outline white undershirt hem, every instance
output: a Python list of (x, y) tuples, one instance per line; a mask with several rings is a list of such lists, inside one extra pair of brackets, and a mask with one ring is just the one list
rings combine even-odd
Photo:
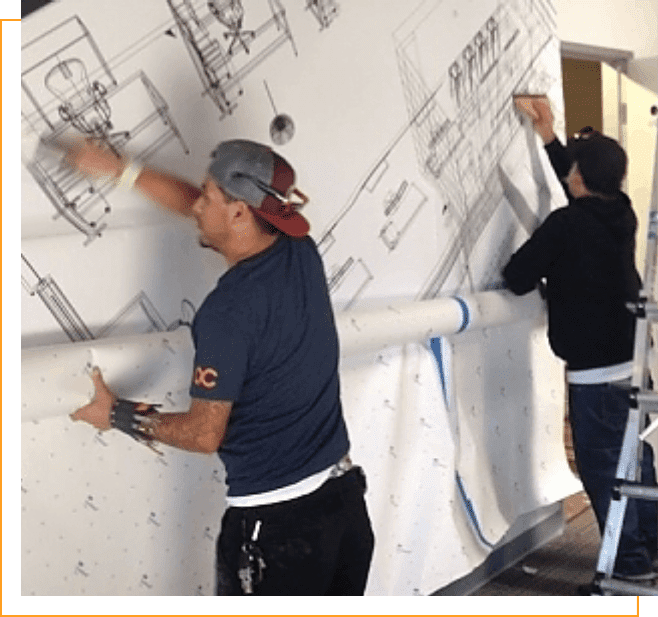
[(293, 484), (269, 491), (261, 493), (242, 496), (226, 497), (228, 507), (251, 507), (271, 504), (291, 500), (311, 493), (321, 486), (327, 480), (328, 480), (335, 465), (331, 466), (323, 470), (305, 478)]
[(633, 360), (625, 363), (589, 369), (572, 371), (567, 371), (567, 379), (569, 384), (579, 385), (594, 384), (600, 384), (624, 380), (632, 376), (633, 364)]

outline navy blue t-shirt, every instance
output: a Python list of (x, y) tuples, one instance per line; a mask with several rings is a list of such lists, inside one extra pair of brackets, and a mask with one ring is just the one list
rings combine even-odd
[(225, 273), (200, 307), (193, 322), (192, 333), (196, 350), (194, 375), (189, 394), (196, 398), (233, 401), (225, 438), (218, 452), (226, 468), (229, 496), (240, 496), (264, 492), (290, 485), (332, 465), (348, 452), (349, 444), (339, 396), (338, 359), (338, 340), (321, 258), (311, 237), (297, 239), (282, 235), (267, 250), (237, 264)]

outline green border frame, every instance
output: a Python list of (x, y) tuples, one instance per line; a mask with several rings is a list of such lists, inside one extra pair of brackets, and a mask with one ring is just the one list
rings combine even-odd
[[(16, 496), (21, 488), (15, 472), (19, 467), (19, 441), (16, 437), (20, 431), (19, 396), (20, 362), (19, 295), (19, 270), (20, 236), (19, 232), (20, 174), (18, 151), (20, 137), (19, 132), (20, 22), (4, 21), (2, 25), (2, 125), (3, 135), (2, 180), (2, 251), (3, 331), (2, 346), (3, 368), (2, 495), (4, 504), (2, 526), (2, 615), (306, 615), (344, 615), (348, 614), (411, 615), (636, 615), (636, 599), (632, 597), (589, 598), (579, 597), (454, 597), (440, 596), (404, 598), (400, 597), (330, 598), (319, 602), (317, 598), (225, 598), (221, 599), (168, 597), (104, 597), (100, 606), (97, 598), (45, 597), (20, 597), (19, 540), (20, 513)], [(0, 19), (20, 19), (20, 6), (18, 0), (0, 0)], [(645, 614), (658, 614), (658, 598), (644, 598), (640, 599), (640, 609)]]

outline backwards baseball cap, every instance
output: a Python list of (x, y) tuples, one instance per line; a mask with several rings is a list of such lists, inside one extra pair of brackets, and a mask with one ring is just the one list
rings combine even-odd
[(307, 203), (308, 198), (295, 187), (295, 172), (288, 162), (265, 145), (245, 140), (228, 140), (220, 143), (211, 154), (212, 160), (208, 169), (208, 175), (231, 196), (244, 201), (256, 215), (286, 234), (295, 237), (305, 236), (310, 228), (309, 223), (297, 210)]
[(567, 149), (572, 161), (576, 162), (580, 173), (587, 188), (592, 191), (608, 195), (614, 195), (620, 190), (622, 181), (626, 173), (627, 163), (627, 157), (625, 152), (618, 142), (589, 127), (585, 127), (572, 138), (568, 140)]

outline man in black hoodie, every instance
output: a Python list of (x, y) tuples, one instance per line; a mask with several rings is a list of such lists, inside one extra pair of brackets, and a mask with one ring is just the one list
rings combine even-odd
[[(604, 528), (628, 414), (634, 340), (635, 320), (625, 304), (638, 298), (641, 282), (634, 263), (636, 220), (629, 198), (620, 189), (627, 165), (626, 153), (616, 141), (590, 129), (569, 140), (566, 149), (555, 136), (551, 109), (547, 99), (532, 99), (527, 112), (531, 115), (535, 129), (543, 140), (551, 163), (568, 196), (568, 206), (553, 211), (525, 244), (512, 257), (502, 272), (507, 285), (514, 294), (526, 294), (544, 280), (548, 310), (548, 337), (553, 352), (565, 361), (569, 386), (569, 412), (577, 469), (594, 510), (601, 532)], [(657, 578), (656, 566), (658, 517), (656, 502), (629, 500), (614, 570), (614, 576), (635, 581), (648, 581)], [(645, 443), (642, 464), (642, 483), (656, 485), (652, 448)]]

